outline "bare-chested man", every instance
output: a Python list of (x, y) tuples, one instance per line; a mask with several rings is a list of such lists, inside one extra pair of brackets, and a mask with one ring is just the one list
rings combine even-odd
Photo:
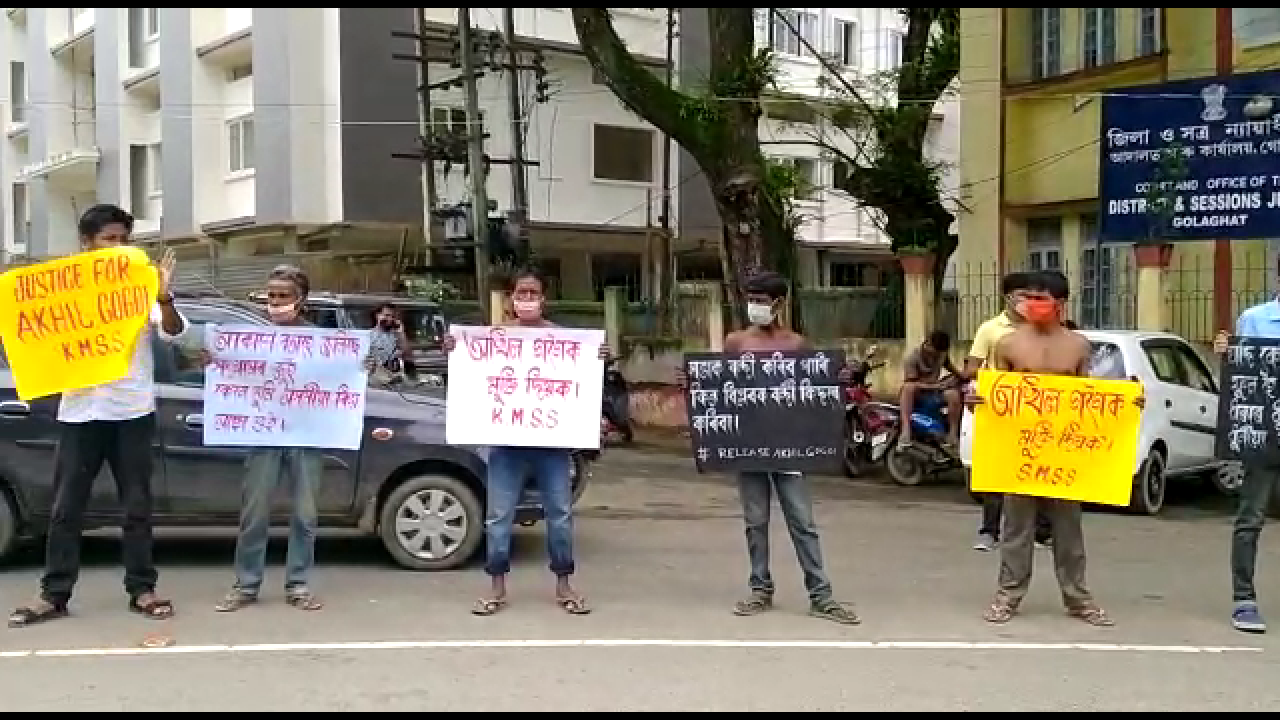
[[(807, 478), (800, 472), (744, 472), (738, 477), (751, 570), (749, 581), (750, 596), (734, 605), (734, 613), (741, 616), (757, 615), (772, 608), (775, 588), (769, 568), (769, 528), (772, 492), (776, 490), (784, 519), (799, 561), (810, 600), (810, 615), (844, 624), (857, 624), (859, 620), (855, 613), (834, 599), (830, 582), (824, 570), (819, 537)], [(747, 304), (748, 328), (730, 333), (725, 339), (724, 352), (732, 354), (747, 352), (765, 353), (809, 350), (812, 346), (805, 337), (780, 325), (777, 312), (788, 293), (787, 283), (781, 275), (771, 272), (762, 272), (748, 278), (743, 289)], [(842, 381), (847, 379), (847, 368), (840, 373)], [(687, 381), (680, 372), (681, 386)]]
[[(1068, 614), (1096, 626), (1108, 626), (1114, 623), (1094, 601), (1085, 581), (1086, 556), (1082, 530), (1082, 510), (1079, 502), (1010, 494), (1004, 500), (1004, 520), (998, 593), (984, 615), (986, 621), (1003, 624), (1011, 620), (1028, 591), (1032, 575), (1037, 511), (1042, 511), (1049, 519), (1052, 530), (1054, 565)], [(1087, 376), (1092, 352), (1091, 344), (1085, 337), (1064, 327), (1062, 320), (1064, 306), (1068, 297), (1068, 280), (1060, 272), (1046, 271), (1033, 274), (1017, 312), (1026, 321), (998, 341), (993, 358), (995, 368), (1008, 371), (1071, 376)]]

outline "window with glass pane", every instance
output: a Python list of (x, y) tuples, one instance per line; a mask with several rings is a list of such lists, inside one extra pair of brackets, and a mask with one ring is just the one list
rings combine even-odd
[(1032, 78), (1037, 79), (1056, 75), (1061, 72), (1060, 60), (1061, 50), (1061, 8), (1031, 8), (1031, 24)]
[(1115, 62), (1115, 8), (1083, 8), (1084, 21), (1083, 42), (1084, 68), (1095, 67)]
[(1139, 29), (1138, 46), (1138, 55), (1142, 56), (1154, 54), (1160, 51), (1159, 44), (1158, 18), (1159, 8), (1139, 8), (1138, 25)]

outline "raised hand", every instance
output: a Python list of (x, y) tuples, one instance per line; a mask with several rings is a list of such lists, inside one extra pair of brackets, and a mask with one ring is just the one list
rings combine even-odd
[(1213, 344), (1213, 350), (1216, 354), (1221, 355), (1225, 354), (1228, 348), (1229, 334), (1226, 330), (1220, 330), (1215, 336)]
[(158, 297), (162, 299), (167, 297), (170, 291), (171, 284), (176, 266), (176, 254), (172, 248), (167, 248), (164, 253), (160, 262), (157, 266), (158, 280)]

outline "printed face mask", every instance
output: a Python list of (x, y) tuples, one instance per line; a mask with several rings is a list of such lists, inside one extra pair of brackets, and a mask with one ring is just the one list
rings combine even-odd
[(774, 313), (771, 305), (762, 303), (748, 303), (747, 308), (747, 317), (749, 322), (753, 325), (762, 326), (771, 324), (774, 319)]
[(541, 303), (537, 301), (515, 301), (513, 305), (516, 316), (521, 319), (529, 320), (539, 318), (541, 307)]

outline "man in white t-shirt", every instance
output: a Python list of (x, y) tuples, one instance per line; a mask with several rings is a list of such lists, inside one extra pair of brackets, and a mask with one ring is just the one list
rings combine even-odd
[[(57, 419), (61, 428), (54, 471), (53, 506), (49, 523), (45, 567), (38, 599), (11, 612), (9, 627), (21, 627), (65, 616), (80, 567), (80, 550), (83, 519), (94, 482), (105, 463), (111, 468), (122, 508), (122, 539), (125, 574), (124, 582), (130, 609), (154, 620), (173, 616), (173, 605), (156, 594), (157, 572), (152, 559), (152, 501), (151, 486), (155, 406), (152, 338), (174, 343), (187, 331), (188, 323), (176, 309), (169, 288), (176, 259), (170, 249), (160, 263), (157, 299), (151, 311), (151, 322), (138, 339), (127, 376), (103, 385), (62, 393)], [(81, 216), (78, 230), (86, 251), (118, 247), (129, 242), (134, 220), (129, 213), (114, 205), (94, 205)]]

